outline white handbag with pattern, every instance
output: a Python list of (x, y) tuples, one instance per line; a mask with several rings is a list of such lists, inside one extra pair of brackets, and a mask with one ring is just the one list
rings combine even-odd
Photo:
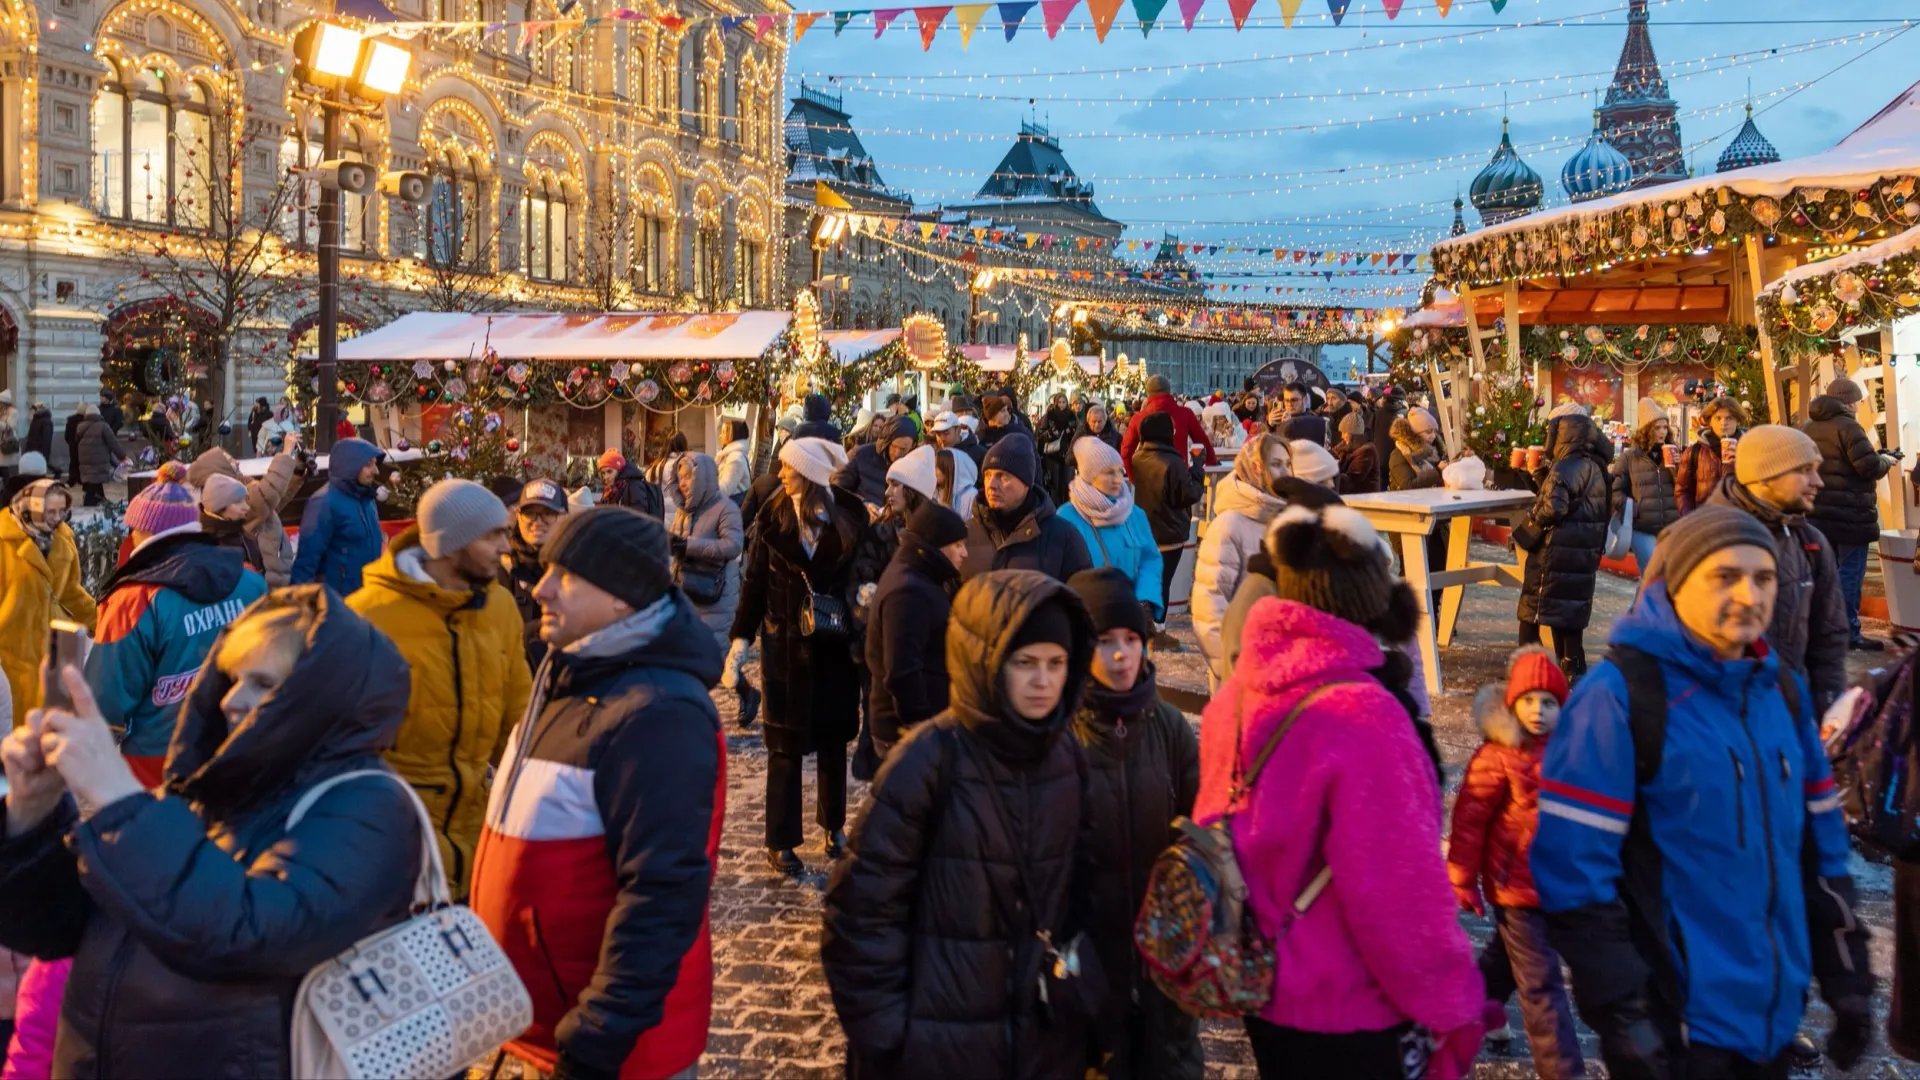
[(294, 1004), (291, 1059), (294, 1080), (444, 1077), (459, 1074), (471, 1063), (523, 1032), (532, 1022), (531, 1000), (517, 973), (481, 921), (469, 908), (452, 904), (435, 833), (424, 807), (406, 781), (386, 770), (358, 770), (337, 775), (309, 790), (294, 807), (285, 826), (290, 832), (322, 794), (341, 783), (363, 777), (383, 777), (401, 786), (416, 810), (422, 842), (422, 869), (414, 888), (414, 916), (365, 939), (313, 969), (301, 983)]

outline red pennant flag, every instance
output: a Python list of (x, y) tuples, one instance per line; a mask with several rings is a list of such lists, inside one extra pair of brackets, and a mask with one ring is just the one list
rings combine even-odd
[(675, 15), (658, 15), (654, 18), (661, 27), (677, 31), (684, 29), (689, 22), (686, 18)]
[(907, 9), (886, 9), (884, 10), (874, 10), (872, 14), (875, 22), (875, 39), (879, 38), (896, 18)]
[(798, 43), (812, 24), (820, 18), (823, 13), (817, 12), (797, 13), (795, 17), (793, 41)]
[(1389, 20), (1396, 19), (1403, 5), (1404, 0), (1381, 0), (1382, 5)]
[(1240, 31), (1254, 4), (1254, 0), (1228, 0), (1229, 6), (1236, 31)]
[(1055, 38), (1058, 32), (1073, 9), (1080, 0), (1042, 0), (1042, 6), (1046, 32), (1050, 40)]
[(1097, 41), (1102, 43), (1113, 23), (1122, 0), (1087, 0), (1089, 9), (1094, 21)]
[(919, 7), (913, 9), (924, 51), (928, 51), (943, 20), (952, 10), (951, 6), (943, 7)]

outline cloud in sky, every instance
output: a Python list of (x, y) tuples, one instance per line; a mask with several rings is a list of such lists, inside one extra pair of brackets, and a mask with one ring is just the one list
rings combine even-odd
[[(911, 12), (876, 42), (870, 17), (858, 16), (837, 39), (828, 18), (817, 23), (790, 55), (788, 81), (839, 90), (884, 178), (925, 204), (964, 198), (977, 189), (1029, 117), (1046, 122), (1105, 213), (1129, 223), (1128, 239), (1156, 239), (1171, 231), (1185, 240), (1308, 249), (1423, 251), (1451, 225), (1454, 194), (1464, 191), (1498, 142), (1503, 98), (1522, 157), (1546, 179), (1550, 204), (1560, 204), (1559, 168), (1589, 135), (1594, 94), (1608, 84), (1626, 32), (1626, 0), (1512, 0), (1497, 17), (1484, 0), (1455, 0), (1450, 18), (1439, 19), (1433, 0), (1406, 0), (1398, 21), (1386, 20), (1379, 0), (1353, 0), (1343, 26), (1333, 28), (1321, 0), (1306, 0), (1294, 29), (1283, 29), (1274, 4), (1260, 0), (1244, 31), (1233, 32), (1226, 0), (1208, 0), (1192, 33), (1180, 28), (1178, 4), (1167, 4), (1157, 30), (1143, 40), (1127, 3), (1104, 44), (1097, 44), (1085, 4), (1051, 42), (1036, 6), (1013, 43), (1004, 42), (991, 10), (965, 52), (951, 15), (928, 53), (922, 51)], [(1920, 32), (1890, 33), (1913, 9), (1897, 0), (1850, 0), (1846, 5), (1809, 5), (1800, 0), (1652, 0), (1652, 33), (1696, 171), (1708, 171), (1740, 123), (1750, 81), (1760, 128), (1787, 158), (1825, 149), (1905, 88), (1920, 65)], [(1255, 258), (1205, 259), (1208, 269), (1259, 268)]]

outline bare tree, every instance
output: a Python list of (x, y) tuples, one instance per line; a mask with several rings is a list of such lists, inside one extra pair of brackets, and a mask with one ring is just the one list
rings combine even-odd
[(483, 215), (449, 197), (446, 188), (437, 185), (427, 204), (410, 210), (419, 217), (423, 239), (419, 260), (427, 274), (418, 292), (427, 310), (454, 312), (489, 313), (505, 310), (512, 300), (504, 291), (505, 281), (498, 262), (505, 249), (506, 224), (514, 217), (511, 209)]
[[(255, 156), (266, 132), (247, 129), (236, 93), (228, 93), (205, 115), (201, 130), (183, 127), (175, 142), (176, 174), (169, 206), (169, 223), (163, 230), (133, 232), (122, 257), (129, 271), (156, 281), (164, 291), (198, 308), (210, 337), (205, 354), (215, 363), (213, 397), (223, 397), (238, 333), (249, 320), (262, 318), (277, 302), (309, 286), (303, 254), (285, 242), (277, 230), (285, 213), (298, 204), (302, 183), (294, 176), (280, 170), (267, 190), (246, 187), (245, 162)], [(257, 157), (276, 169), (275, 145)]]
[(580, 279), (587, 289), (588, 299), (595, 311), (615, 311), (631, 307), (636, 293), (634, 282), (636, 271), (631, 255), (633, 248), (633, 223), (625, 200), (604, 186), (587, 206), (582, 274)]

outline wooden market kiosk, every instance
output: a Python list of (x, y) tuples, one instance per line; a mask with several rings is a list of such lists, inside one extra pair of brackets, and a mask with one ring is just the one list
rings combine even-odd
[[(1813, 396), (1813, 371), (1804, 358), (1781, 357), (1770, 337), (1755, 332), (1755, 303), (1767, 285), (1798, 267), (1920, 225), (1920, 84), (1915, 84), (1828, 151), (1801, 158), (1693, 178), (1517, 218), (1439, 243), (1433, 251), (1436, 280), (1452, 289), (1462, 305), (1470, 364), (1463, 373), (1439, 349), (1428, 352), (1429, 379), (1449, 437), (1462, 430), (1469, 414), (1472, 381), (1496, 370), (1529, 375), (1547, 407), (1569, 399), (1585, 404), (1597, 418), (1638, 425), (1637, 399), (1675, 400), (1688, 379), (1726, 381), (1761, 397), (1772, 420), (1790, 422)], [(1743, 368), (1762, 386), (1739, 386)]]

